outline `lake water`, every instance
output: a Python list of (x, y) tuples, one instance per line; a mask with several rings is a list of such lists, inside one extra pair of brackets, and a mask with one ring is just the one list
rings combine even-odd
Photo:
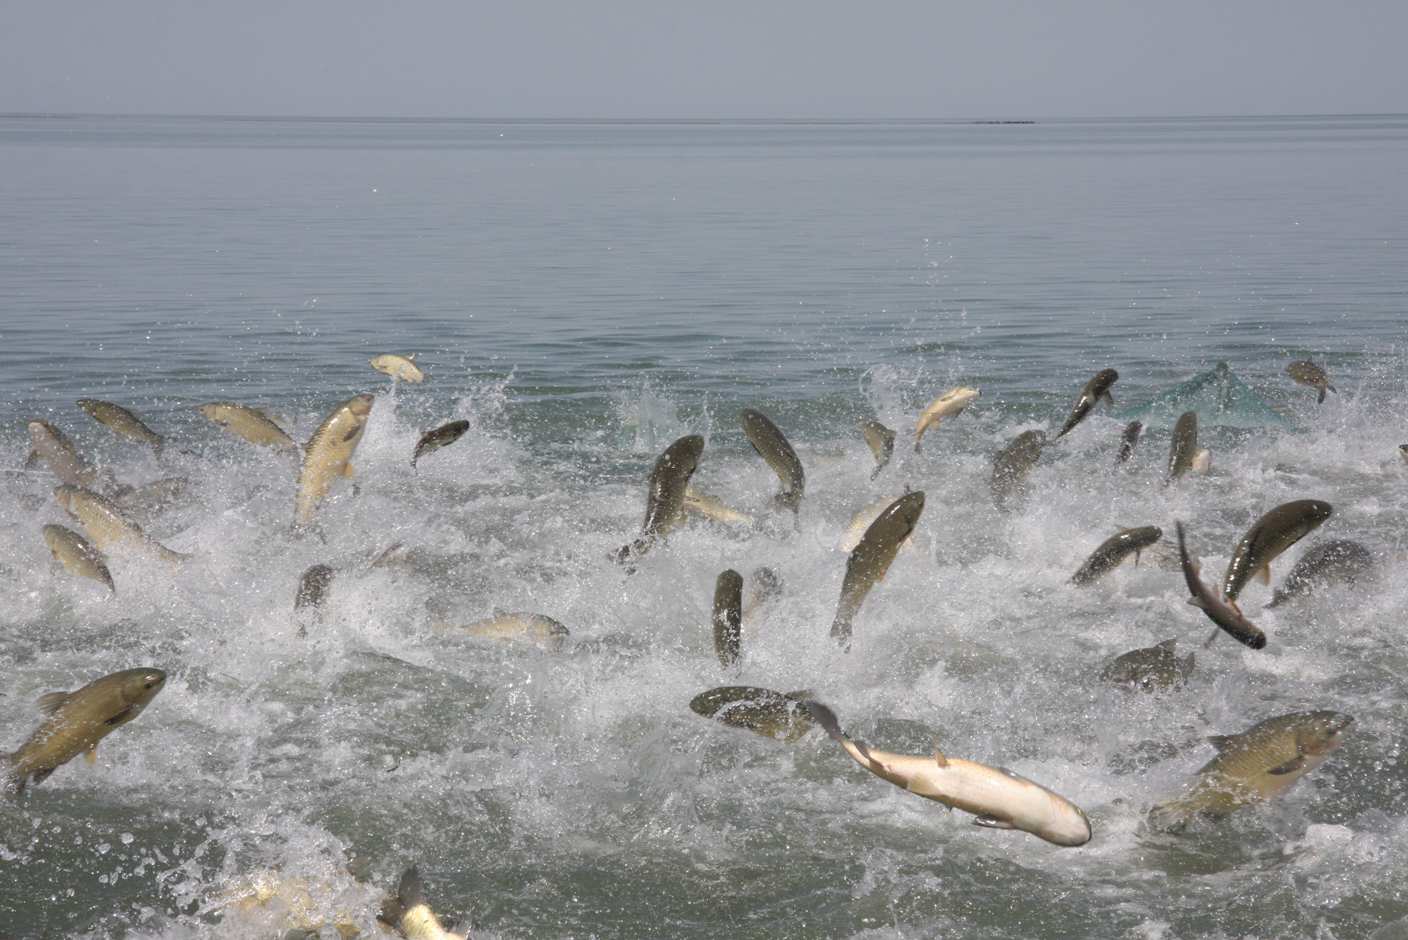
[[(268, 938), (341, 920), (375, 937), (374, 912), (405, 866), (420, 864), (434, 908), (485, 937), (1360, 938), (1408, 914), (1408, 654), (1404, 653), (1408, 407), (1408, 116), (1316, 117), (1034, 123), (587, 123), (0, 116), (0, 528), (0, 751), (16, 749), (42, 720), (32, 700), (132, 665), (165, 668), (168, 685), (141, 716), (15, 802), (0, 800), (0, 937)], [(1242, 604), (1271, 639), (1259, 653), (1207, 635), (1178, 573), (1158, 563), (1121, 568), (1087, 589), (1066, 582), (1087, 555), (1119, 526), (1184, 524), (1211, 580), (1249, 524), (1278, 503), (1312, 496), (1334, 504), (1331, 521), (1275, 563), (1275, 581), (1317, 540), (1354, 538), (1375, 553), (1377, 577), (1262, 613), (1270, 590), (1254, 583)], [(892, 752), (950, 754), (1008, 767), (1073, 799), (1092, 818), (1094, 840), (1073, 850), (990, 829), (869, 775), (818, 730), (789, 745), (701, 719), (686, 706), (697, 692), (727, 683), (812, 691), (853, 734)], [(24, 466), (31, 418), (50, 420), (126, 485), (183, 476), (187, 495), (141, 515), (148, 533), (194, 558), (174, 566), (119, 547), (107, 551), (116, 596), (52, 563), (40, 527), (72, 520), (52, 500), (53, 474)], [(1316, 707), (1354, 715), (1344, 746), (1279, 800), (1173, 836), (1149, 833), (1142, 820), (1214, 754), (1204, 738)], [(193, 406), (228, 399), (263, 407), (302, 442), (337, 401), (378, 392), (351, 485), (336, 485), (311, 536), (291, 532), (296, 464), (221, 432)], [(857, 510), (910, 486), (928, 495), (917, 535), (864, 605), (849, 655), (826, 637), (847, 562), (837, 543)], [(754, 518), (752, 527), (690, 522), (627, 574), (607, 556), (638, 533), (651, 463), (668, 442), (692, 432), (707, 438), (695, 486)], [(1102, 367), (1118, 368), (1115, 400), (1043, 454), (1023, 510), (999, 514), (988, 491), (992, 455), (1022, 430), (1059, 428), (1084, 382)], [(719, 571), (776, 567), (784, 594), (744, 620), (743, 664), (725, 671), (713, 654), (709, 607)], [(736, 412), (750, 405), (771, 414), (796, 446), (808, 478), (797, 526), (768, 508), (778, 480), (745, 442)], [(1109, 657), (1175, 636), (1198, 660), (1186, 688), (1133, 696), (1097, 678)], [(436, 621), (472, 622), (498, 609), (541, 611), (572, 630), (559, 651), (438, 632)], [(1198, 409), (1212, 472), (1163, 486), (1172, 418)], [(131, 407), (172, 443), (160, 454), (115, 436), (73, 405), (85, 396)], [(300, 638), (291, 606), (301, 572), (318, 562), (337, 569), (323, 616)], [(931, 398), (962, 383), (983, 396), (911, 451), (915, 417)], [(856, 423), (872, 416), (898, 431), (895, 461), (877, 477)], [(394, 386), (366, 362), (378, 352), (416, 353), (428, 381)], [(456, 417), (471, 423), (465, 438), (409, 466), (419, 433)], [(1322, 406), (1283, 369), (1306, 356), (1325, 366), (1336, 389)], [(1121, 429), (1132, 416), (1149, 425), (1130, 466), (1113, 466)], [(235, 902), (255, 880), (283, 885), (267, 903)], [(369, 566), (393, 542), (406, 545), (398, 565)]]

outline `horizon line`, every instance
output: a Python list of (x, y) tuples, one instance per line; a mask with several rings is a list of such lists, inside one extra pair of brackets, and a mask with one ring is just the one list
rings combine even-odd
[(705, 125), (733, 124), (852, 125), (879, 124), (954, 124), (1029, 125), (1043, 122), (1060, 123), (1132, 121), (1188, 121), (1195, 120), (1399, 118), (1408, 116), (1408, 112), (1296, 112), (1055, 116), (1005, 115), (950, 117), (883, 116), (847, 117), (788, 116), (784, 117), (688, 116), (528, 116), (326, 114), (219, 112), (204, 113), (192, 112), (0, 111), (0, 119), (81, 119), (85, 118), (260, 121), (351, 122), (385, 123), (566, 124), (682, 124)]

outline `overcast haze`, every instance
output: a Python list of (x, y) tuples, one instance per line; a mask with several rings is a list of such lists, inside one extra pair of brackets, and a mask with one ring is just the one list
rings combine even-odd
[(1408, 4), (1401, 2), (1208, 2), (934, 3), (735, 2), (687, 4), (651, 2), (485, 4), (436, 2), (397, 4), (357, 0), (293, 3), (3, 2), (0, 23), (0, 110), (14, 112), (164, 113), (536, 117), (1018, 117), (1403, 111), (1408, 83)]

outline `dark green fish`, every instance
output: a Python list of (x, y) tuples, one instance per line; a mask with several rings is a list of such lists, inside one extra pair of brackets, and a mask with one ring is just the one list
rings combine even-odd
[(1138, 553), (1162, 540), (1162, 529), (1152, 526), (1123, 529), (1109, 538), (1097, 548), (1070, 580), (1077, 585), (1086, 585), (1092, 583), (1125, 561), (1132, 553), (1138, 562)]
[(895, 432), (875, 420), (867, 420), (860, 423), (860, 429), (868, 446), (874, 456), (876, 465), (871, 475), (872, 481), (886, 467), (892, 458), (895, 438)]
[(793, 742), (805, 735), (814, 723), (803, 702), (811, 696), (806, 690), (782, 693), (762, 688), (743, 686), (727, 686), (711, 689), (694, 697), (689, 706), (696, 714), (773, 739)]
[(776, 498), (777, 505), (796, 513), (799, 509), (805, 486), (805, 478), (801, 463), (789, 441), (777, 425), (765, 415), (755, 409), (742, 409), (739, 414), (740, 423), (751, 445), (780, 479), (783, 488)]
[[(1182, 523), (1178, 522), (1176, 527), (1181, 564), (1187, 586), (1191, 596), (1190, 604), (1199, 607), (1218, 626), (1240, 642), (1254, 649), (1263, 649), (1267, 643), (1265, 633), (1245, 617), (1237, 607), (1219, 595), (1201, 580), (1199, 565), (1192, 561), (1188, 553)], [(1217, 636), (1215, 631), (1209, 643)]]
[(1328, 540), (1311, 547), (1293, 567), (1267, 607), (1274, 607), (1335, 584), (1353, 584), (1370, 574), (1375, 567), (1374, 557), (1366, 547), (1352, 540)]
[(716, 580), (712, 619), (715, 649), (720, 661), (725, 668), (734, 666), (739, 659), (741, 638), (740, 634), (743, 580), (737, 571), (730, 569), (721, 573)]
[(1190, 411), (1180, 416), (1173, 429), (1165, 484), (1171, 483), (1180, 478), (1193, 468), (1198, 449), (1198, 416), (1196, 412)]
[(1192, 653), (1180, 660), (1176, 655), (1176, 639), (1169, 639), (1151, 647), (1134, 650), (1116, 657), (1103, 668), (1100, 675), (1102, 680), (1133, 690), (1148, 692), (1174, 688), (1183, 685), (1193, 670), (1195, 657)]
[(1316, 389), (1318, 393), (1317, 402), (1323, 404), (1327, 391), (1337, 391), (1330, 383), (1324, 369), (1309, 360), (1291, 362), (1284, 371), (1297, 383)]
[(1129, 423), (1122, 432), (1121, 443), (1116, 460), (1117, 466), (1126, 463), (1132, 456), (1143, 430), (1143, 424), (1137, 420)]
[(673, 441), (656, 460), (650, 477), (646, 511), (641, 536), (614, 553), (613, 557), (618, 563), (626, 564), (646, 553), (652, 545), (678, 523), (683, 515), (687, 489), (691, 478), (698, 466), (705, 440), (699, 435), (688, 435)]
[(916, 528), (924, 506), (925, 496), (921, 490), (903, 495), (885, 509), (869, 527), (849, 557), (838, 606), (830, 633), (843, 647), (849, 649), (852, 632), (852, 622), (872, 588), (884, 578), (900, 547)]
[(1102, 370), (1090, 379), (1083, 388), (1068, 417), (1056, 437), (1057, 440), (1072, 430), (1088, 416), (1098, 402), (1103, 401), (1109, 406), (1114, 406), (1114, 401), (1108, 389), (1120, 378), (1118, 372), (1113, 368)]
[(411, 460), (412, 468), (416, 467), (418, 459), (427, 454), (453, 443), (466, 433), (470, 426), (468, 420), (456, 420), (424, 433), (416, 445)]
[(1329, 503), (1311, 498), (1288, 502), (1276, 507), (1265, 514), (1250, 527), (1236, 546), (1222, 583), (1223, 596), (1235, 603), (1241, 591), (1253, 576), (1259, 575), (1267, 585), (1271, 580), (1270, 564), (1273, 560), (1327, 520), (1333, 511)]
[(1037, 462), (1047, 441), (1045, 433), (1040, 430), (1029, 430), (1019, 435), (994, 457), (990, 486), (996, 507), (1002, 511), (1008, 511), (1026, 498), (1026, 477)]

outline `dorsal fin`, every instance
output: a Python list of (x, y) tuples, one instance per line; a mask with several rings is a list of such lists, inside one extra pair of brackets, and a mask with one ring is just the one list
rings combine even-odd
[(939, 748), (936, 741), (932, 753), (935, 760), (939, 767), (946, 768), (949, 766), (949, 762), (946, 756)]
[(1235, 742), (1235, 737), (1228, 735), (1213, 735), (1207, 737), (1207, 741), (1215, 747), (1220, 752), (1224, 751), (1231, 747)]
[(47, 715), (51, 715), (58, 711), (69, 698), (70, 693), (63, 691), (54, 691), (42, 695), (37, 699), (36, 703), (41, 712)]
[(1155, 645), (1155, 648), (1161, 650), (1165, 650), (1171, 653), (1176, 651), (1177, 638), (1171, 638)]
[(811, 690), (803, 690), (784, 692), (784, 698), (792, 700), (804, 702), (809, 699), (811, 699), (813, 694)]

